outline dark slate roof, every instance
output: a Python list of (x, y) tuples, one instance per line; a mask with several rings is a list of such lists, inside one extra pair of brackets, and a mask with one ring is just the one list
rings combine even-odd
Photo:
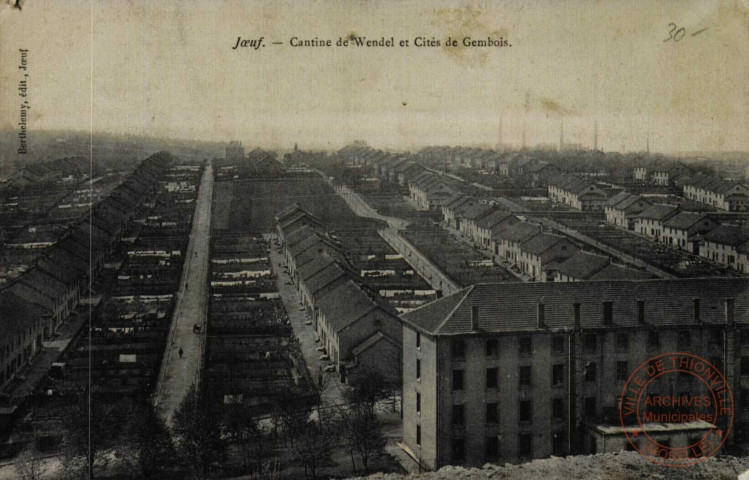
[(651, 206), (635, 217), (640, 218), (656, 220), (664, 220), (669, 218), (674, 215), (678, 211), (678, 207), (674, 205), (656, 204)]
[(576, 279), (584, 280), (600, 270), (610, 263), (610, 259), (607, 257), (593, 254), (588, 252), (578, 251), (573, 256), (556, 266), (556, 271), (560, 273)]
[(686, 229), (699, 222), (704, 218), (706, 218), (706, 215), (702, 213), (690, 212), (680, 212), (665, 222), (664, 226), (672, 228), (681, 229)]
[(335, 262), (329, 264), (324, 268), (310, 277), (305, 281), (305, 285), (310, 295), (314, 298), (316, 298), (317, 293), (321, 291), (335, 282), (348, 278), (347, 271)]
[(481, 218), (492, 211), (495, 207), (488, 204), (482, 203), (477, 203), (460, 214), (460, 217), (470, 220)]
[(529, 239), (533, 236), (541, 233), (542, 229), (540, 226), (524, 222), (520, 222), (509, 226), (508, 226), (497, 233), (497, 237), (506, 240), (514, 242), (523, 242)]
[(749, 238), (743, 231), (741, 227), (730, 225), (721, 225), (710, 232), (706, 233), (703, 237), (704, 240), (714, 243), (726, 245), (737, 246), (744, 244)]
[(643, 280), (652, 279), (654, 276), (644, 271), (624, 267), (624, 266), (613, 264), (609, 264), (589, 277), (589, 280), (595, 281), (604, 280)]
[(502, 222), (512, 215), (511, 213), (498, 209), (493, 211), (488, 215), (480, 219), (476, 223), (477, 227), (485, 229), (489, 229), (498, 224)]
[(361, 286), (350, 279), (329, 292), (318, 300), (318, 306), (332, 330), (338, 332), (346, 328), (370, 312), (378, 308), (378, 304), (368, 295), (362, 290)]
[(4, 290), (0, 292), (0, 322), (0, 348), (16, 340), (16, 338), (28, 331), (29, 328), (35, 328), (35, 322), (43, 316), (49, 315), (49, 311), (38, 305), (27, 301), (7, 290)]
[[(679, 326), (691, 324), (725, 324), (725, 298), (735, 299), (735, 322), (749, 323), (749, 278), (711, 278), (704, 279), (627, 281), (604, 281), (477, 284), (402, 315), (404, 323), (430, 335), (449, 335), (491, 332), (534, 331), (539, 329), (537, 322), (537, 304), (545, 304), (545, 324), (542, 329), (570, 329), (574, 327), (573, 304), (580, 303), (581, 328), (604, 328), (602, 302), (613, 302), (613, 321), (615, 326), (637, 326), (637, 301), (645, 301), (645, 322), (658, 326)], [(474, 306), (478, 307), (478, 332), (471, 331), (471, 313)], [(700, 319), (693, 319), (693, 298), (699, 298), (702, 303)]]
[(385, 335), (381, 332), (376, 332), (368, 338), (355, 347), (352, 351), (353, 355), (357, 356), (375, 345), (381, 341), (385, 340), (394, 344), (395, 345), (399, 345), (399, 343)]
[(541, 254), (561, 241), (566, 240), (566, 238), (562, 236), (548, 233), (540, 233), (532, 237), (520, 246), (521, 251), (536, 255), (540, 255)]

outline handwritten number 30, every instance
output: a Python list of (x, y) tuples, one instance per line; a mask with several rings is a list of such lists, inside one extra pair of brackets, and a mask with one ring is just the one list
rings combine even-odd
[(666, 42), (672, 40), (676, 42), (680, 41), (684, 37), (685, 33), (685, 28), (678, 28), (677, 30), (677, 25), (673, 23), (668, 23), (671, 28), (669, 33), (669, 37), (662, 42)]

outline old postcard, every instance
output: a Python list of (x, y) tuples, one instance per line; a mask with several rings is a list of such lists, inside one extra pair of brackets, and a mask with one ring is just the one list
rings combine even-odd
[(749, 478), (749, 6), (745, 0), (504, 0), (104, 1), (1, 0), (0, 19), (0, 479), (111, 478), (420, 478)]

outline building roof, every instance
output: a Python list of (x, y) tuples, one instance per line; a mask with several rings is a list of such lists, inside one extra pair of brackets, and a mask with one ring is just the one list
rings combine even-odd
[(679, 212), (664, 223), (664, 226), (676, 229), (687, 229), (695, 224), (707, 219), (707, 217), (704, 213), (690, 212)]
[(732, 225), (720, 225), (708, 233), (704, 234), (703, 239), (705, 241), (718, 244), (734, 246), (737, 247), (745, 243), (749, 240), (749, 236), (740, 227)]
[(645, 280), (653, 278), (653, 275), (643, 271), (625, 267), (617, 264), (610, 263), (598, 271), (591, 275), (588, 279), (593, 281), (606, 280)]
[(597, 255), (583, 251), (578, 251), (571, 257), (557, 265), (555, 270), (559, 273), (578, 280), (585, 280), (608, 265), (611, 261), (608, 257)]
[[(552, 329), (570, 330), (576, 326), (571, 307), (575, 303), (580, 304), (581, 328), (605, 328), (602, 310), (602, 302), (612, 302), (614, 326), (636, 326), (638, 321), (637, 309), (638, 301), (644, 301), (646, 323), (658, 326), (682, 326), (686, 324), (725, 324), (724, 302), (727, 297), (735, 299), (735, 322), (749, 322), (749, 278), (711, 278), (705, 279), (631, 281), (627, 280), (605, 281), (515, 283), (476, 284), (402, 315), (405, 324), (430, 335), (449, 335), (493, 332), (534, 331)], [(699, 297), (705, 305), (698, 320), (694, 318), (692, 300)], [(537, 309), (540, 303), (545, 305), (544, 326), (538, 326)], [(473, 307), (478, 307), (478, 332), (473, 332), (471, 318)]]
[(496, 225), (504, 221), (513, 215), (511, 213), (498, 209), (496, 209), (476, 222), (477, 227), (485, 229), (490, 229)]
[(639, 218), (664, 221), (670, 218), (677, 213), (679, 209), (678, 206), (673, 205), (659, 204), (654, 204), (635, 217)]
[(49, 311), (38, 305), (31, 302), (27, 301), (7, 290), (0, 291), (0, 321), (0, 348), (15, 341), (18, 337), (24, 334), (30, 329), (35, 329), (35, 322), (45, 316), (50, 315)]
[(353, 355), (357, 356), (377, 344), (381, 341), (387, 341), (395, 345), (400, 345), (398, 342), (385, 335), (381, 332), (376, 332), (358, 345), (352, 350)]
[(362, 290), (361, 286), (351, 280), (340, 284), (337, 288), (332, 289), (325, 295), (318, 299), (318, 305), (320, 310), (324, 315), (327, 323), (333, 331), (339, 332), (356, 322), (361, 318), (379, 307), (377, 303), (368, 295)]
[(508, 227), (502, 229), (496, 234), (498, 238), (509, 241), (522, 243), (529, 239), (533, 236), (541, 233), (542, 229), (539, 225), (532, 224), (525, 222), (521, 222), (506, 226)]
[(560, 242), (567, 241), (566, 237), (549, 233), (542, 232), (532, 237), (520, 245), (520, 249), (521, 251), (535, 255), (539, 255)]

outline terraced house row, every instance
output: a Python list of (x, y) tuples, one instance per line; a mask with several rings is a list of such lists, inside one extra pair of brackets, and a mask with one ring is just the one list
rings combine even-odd
[(145, 202), (153, 197), (158, 187), (158, 178), (166, 169), (170, 161), (170, 154), (160, 153), (147, 158), (107, 197), (91, 208), (90, 213), (68, 229), (49, 247), (39, 256), (26, 272), (8, 284), (0, 293), (3, 302), (18, 307), (5, 309), (0, 320), (0, 331), (9, 333), (0, 337), (0, 386), (4, 388), (41, 348), (44, 341), (54, 336), (87, 291), (89, 283), (100, 271), (106, 257), (112, 253), (123, 232), (130, 227), (136, 215), (145, 208)]

